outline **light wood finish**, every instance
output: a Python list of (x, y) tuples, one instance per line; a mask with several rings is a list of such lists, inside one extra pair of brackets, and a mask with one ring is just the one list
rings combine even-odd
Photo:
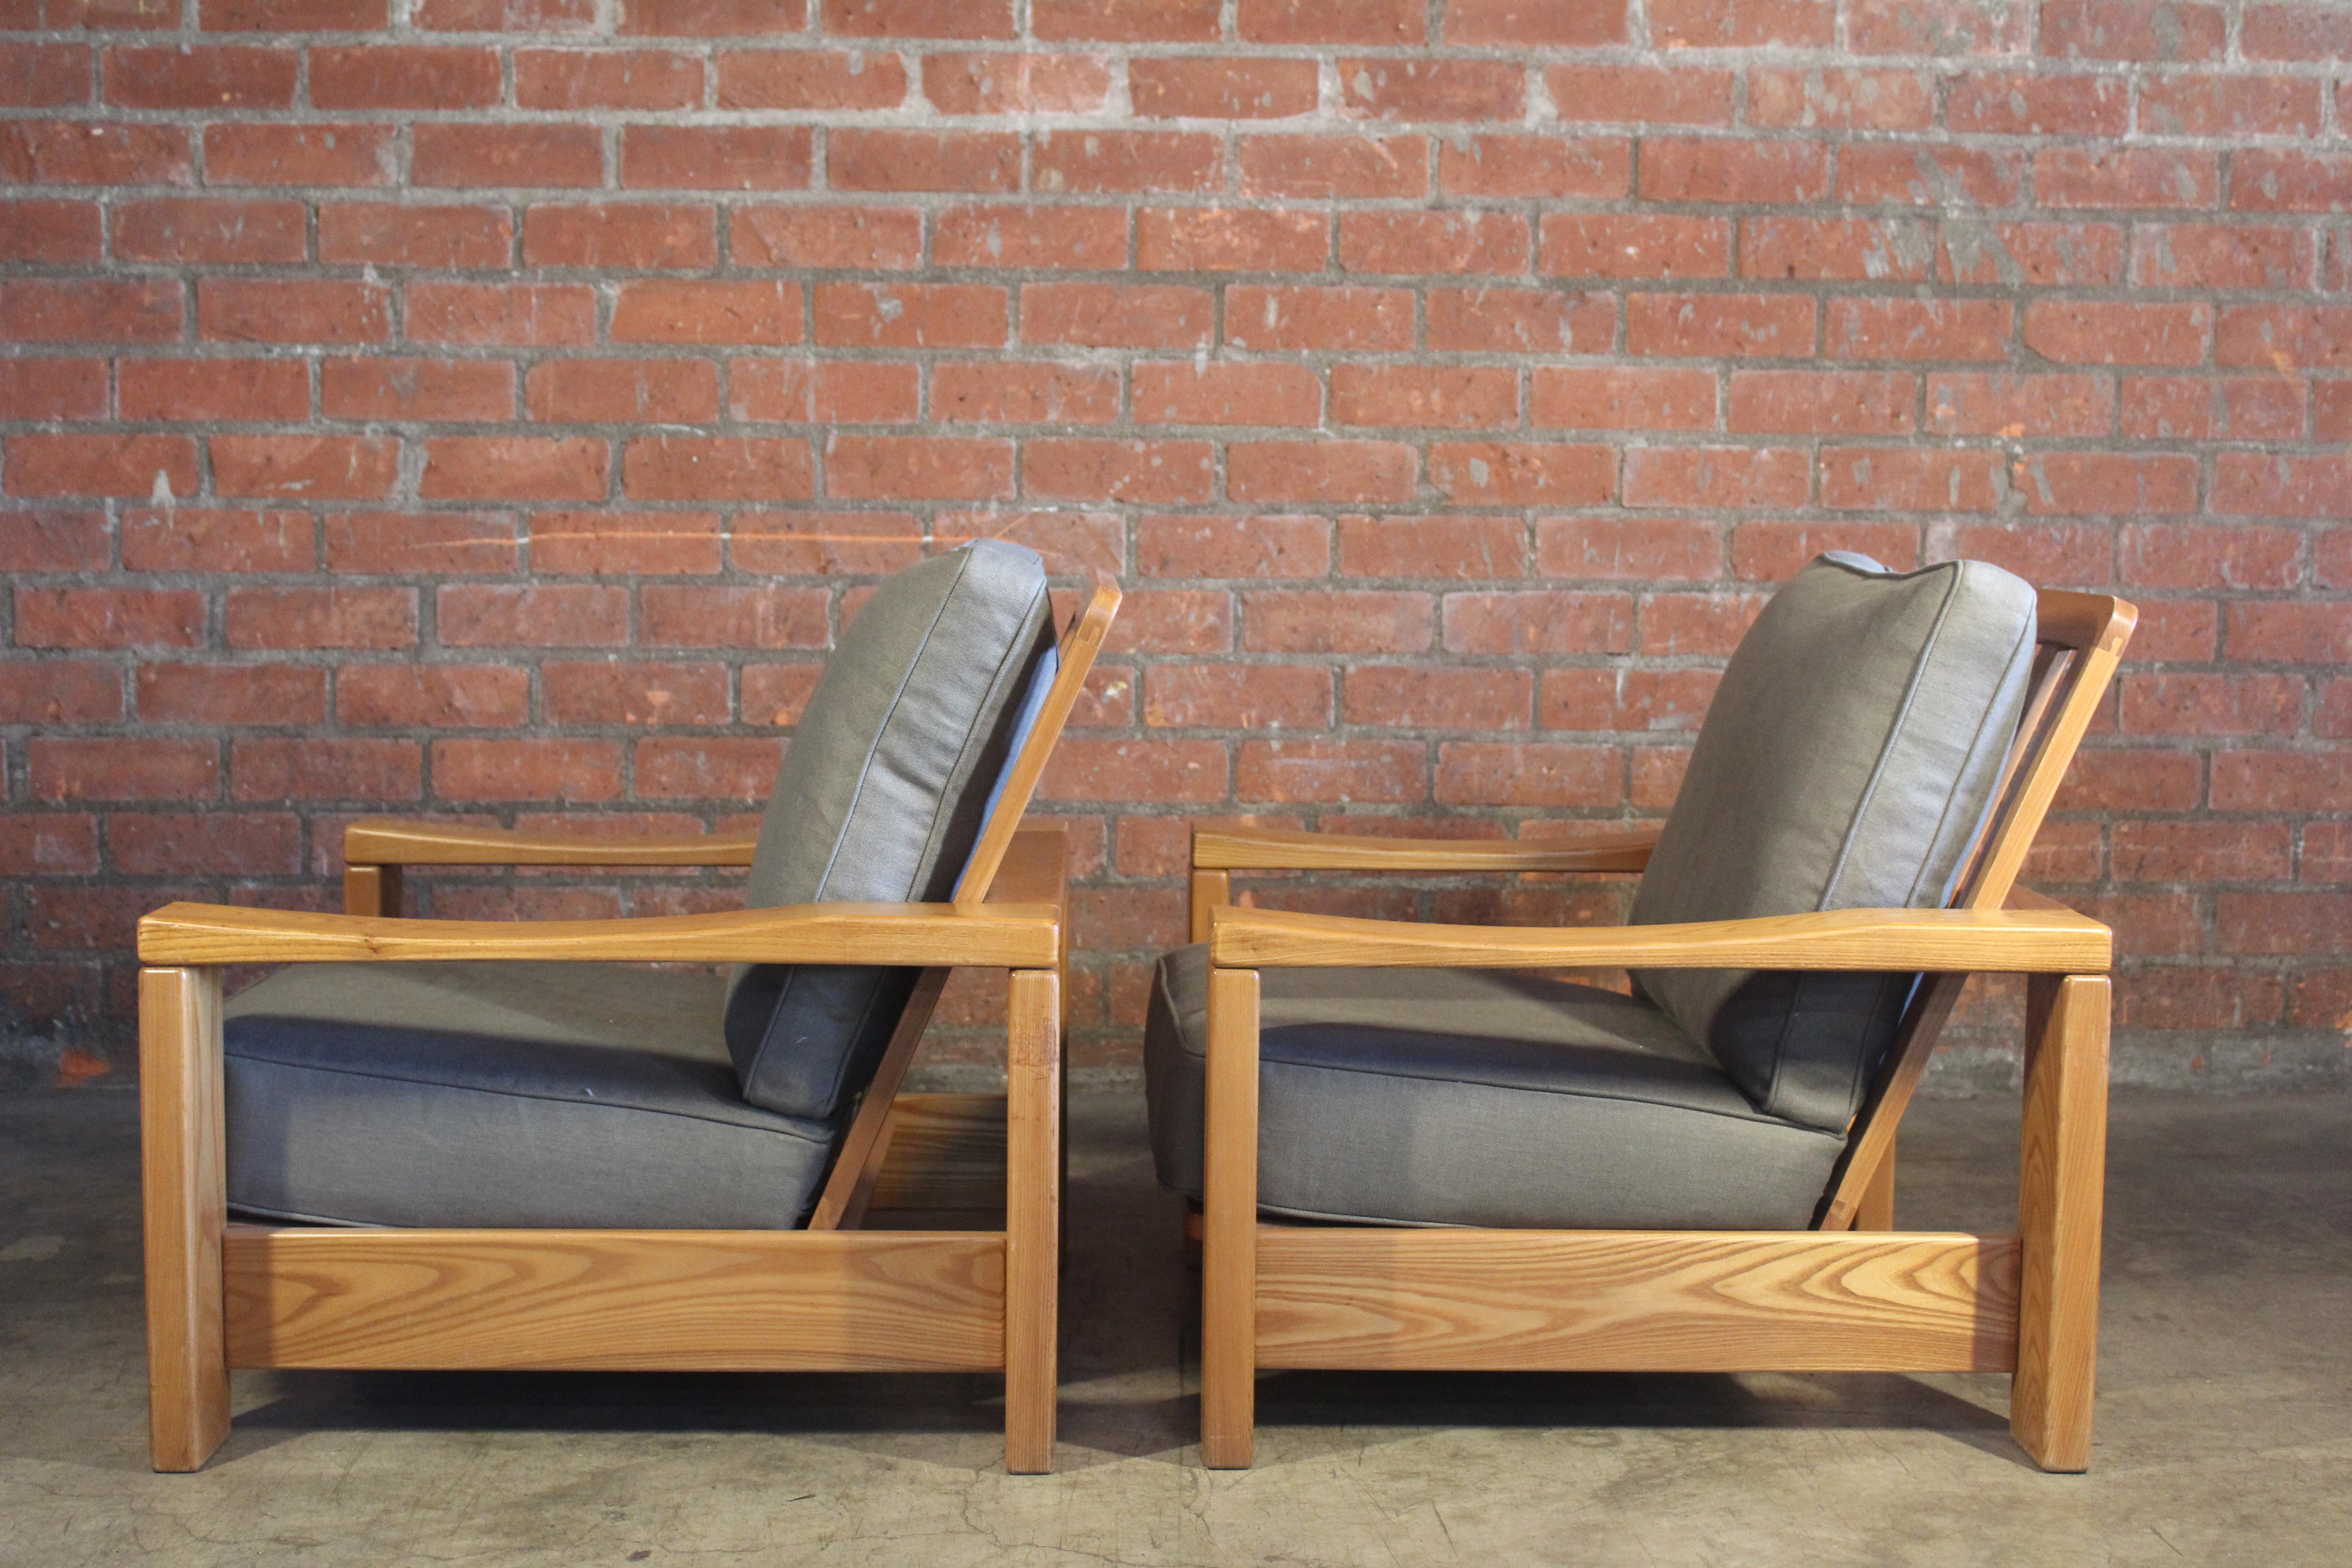
[(1260, 977), (1255, 970), (1213, 968), (1209, 978), (1205, 1120), (1201, 1411), (1202, 1463), (1211, 1468), (1247, 1468), (1253, 1458), (1257, 1298), (1257, 1173)]
[(1532, 928), (1459, 926), (1354, 919), (1228, 906), (1214, 911), (1211, 940), (1213, 963), (1246, 967), (1363, 966), (1532, 968), (1635, 967), (1867, 971), (1882, 970), (2055, 972), (2105, 970), (2110, 962), (2112, 939), (2107, 927), (2067, 910), (1850, 910), (1712, 922), (1600, 928)]
[(812, 1230), (855, 1229), (860, 1225), (871, 1201), (892, 1138), (896, 1098), (952, 969), (932, 966), (919, 972), (908, 1002), (872, 1079), (862, 1097), (807, 1227)]
[(1056, 1421), (1058, 1308), (1057, 1289), (1061, 1229), (1063, 1079), (1060, 1043), (1060, 984), (1055, 970), (1017, 970), (1011, 975), (1007, 1056), (1007, 1159), (1003, 1354), (1006, 1416), (1005, 1463), (1011, 1474), (1046, 1473), (1052, 1468)]
[(873, 1194), (869, 1211), (1002, 1211), (1007, 1199), (1007, 1099), (997, 1093), (900, 1094), (893, 1103), (888, 1149)]
[(370, 918), (398, 918), (403, 912), (403, 877), (399, 865), (374, 865), (350, 864), (343, 874), (344, 914)]
[(530, 830), (420, 820), (382, 819), (351, 824), (344, 833), (345, 860), (352, 866), (403, 866), (749, 867), (756, 846), (756, 832), (745, 830), (688, 835), (634, 836), (583, 830)]
[(1895, 1143), (1890, 1139), (1880, 1157), (1857, 1208), (1852, 1228), (1858, 1231), (1886, 1232), (1895, 1230), (1896, 1151)]
[(218, 970), (147, 969), (140, 976), (142, 1180), (152, 1465), (159, 1472), (198, 1469), (228, 1435), (229, 1410), (224, 1324), (222, 1247), (226, 1215), (221, 1041), (221, 988)]
[(862, 903), (842, 902), (619, 920), (509, 922), (370, 919), (278, 910), (175, 903), (152, 912), (139, 922), (139, 953), (145, 963), (197, 964), (437, 960), (495, 961), (538, 960), (1009, 966), (1054, 963), (1058, 948), (1058, 920), (1051, 906)]
[(572, 1370), (989, 1370), (1002, 1363), (1003, 1241), (995, 1233), (361, 1229), (233, 1226), (226, 1240), (229, 1361), (233, 1366)]
[(2020, 1195), (2021, 1279), (2017, 1370), (2011, 1394), (2011, 1431), (2016, 1439), (2045, 1471), (2079, 1472), (2089, 1465), (2095, 1381), (2106, 1112), (2110, 987), (2105, 975), (2078, 976), (2030, 981), (2024, 1127)]
[(1198, 868), (1460, 872), (1637, 872), (1645, 868), (1658, 836), (1655, 828), (1598, 836), (1580, 843), (1541, 840), (1419, 839), (1268, 829), (1196, 828), (1192, 842), (1192, 865)]
[(1008, 770), (995, 811), (986, 823), (952, 898), (959, 908), (976, 905), (987, 897), (991, 884), (1115, 619), (1122, 597), (1118, 584), (1110, 576), (1097, 571), (1088, 603), (1058, 646), (1058, 670), (1025, 744)]
[(1956, 1235), (1413, 1229), (1260, 1225), (1257, 1229), (1256, 1365), (1270, 1368), (1653, 1371), (2010, 1371), (2017, 1326), (2017, 1238)]
[(1216, 908), (1232, 903), (1231, 874), (1223, 869), (1196, 868), (1190, 872), (1189, 884), (1190, 941), (1196, 943), (1208, 941), (1212, 911)]

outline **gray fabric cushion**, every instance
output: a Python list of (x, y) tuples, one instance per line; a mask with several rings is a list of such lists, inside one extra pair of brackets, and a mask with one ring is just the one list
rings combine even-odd
[[(968, 858), (994, 786), (1011, 754), (1027, 689), (1053, 647), (1046, 577), (1038, 555), (1018, 545), (984, 540), (929, 560), (883, 583), (844, 633), (797, 726), (763, 818), (746, 893), (750, 908), (835, 900), (931, 901), (948, 899)], [(830, 1121), (849, 1107), (869, 1079), (912, 987), (913, 971), (866, 966), (764, 965), (737, 969), (730, 980), (723, 1033), (747, 1100), (787, 1115)]]
[[(1702, 1049), (1650, 1003), (1527, 974), (1458, 970), (1268, 969), (1262, 972), (1259, 1202), (1264, 1208), (1297, 1215), (1394, 1223), (1558, 1227), (1801, 1228), (1809, 1224), (1844, 1140), (1760, 1114)], [(1153, 1152), (1162, 1183), (1198, 1196), (1202, 1191), (1208, 949), (1198, 944), (1173, 952), (1160, 963), (1146, 1031), (1146, 1066)]]
[(294, 1219), (394, 1226), (783, 1228), (798, 1226), (815, 1196), (834, 1149), (835, 1128), (745, 1104), (719, 1035), (724, 984), (716, 973), (596, 963), (373, 963), (291, 965), (231, 999), (225, 1020), (229, 1202), (246, 1212)]
[[(1633, 923), (1717, 921), (1836, 909), (1941, 906), (1983, 820), (2021, 710), (2034, 647), (2035, 593), (2024, 581), (1990, 564), (1963, 561), (1896, 575), (1859, 556), (1822, 556), (1780, 590), (1739, 646), (1713, 700), (1681, 790), (1638, 890)], [(1891, 1036), (1916, 976), (1682, 970), (1637, 972), (1635, 983), (1693, 1037), (1704, 1041), (1735, 1082), (1768, 1113), (1820, 1128), (1844, 1130)]]

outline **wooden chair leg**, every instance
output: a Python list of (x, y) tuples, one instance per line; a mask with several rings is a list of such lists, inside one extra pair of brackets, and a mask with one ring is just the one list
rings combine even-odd
[(195, 1471), (224, 1441), (230, 1427), (224, 1310), (223, 1240), (226, 1218), (219, 970), (149, 967), (140, 978), (142, 1171), (152, 1462), (157, 1471)]
[(1209, 993), (1202, 1352), (1202, 1449), (1203, 1464), (1212, 1468), (1246, 1468), (1253, 1463), (1256, 1270), (1259, 973), (1253, 970), (1212, 970)]
[(2107, 1089), (2110, 985), (2106, 976), (2036, 976), (2030, 983), (2020, 1211), (2021, 1271), (2017, 1367), (2012, 1387), (2011, 1434), (2044, 1470), (2075, 1472), (2086, 1469), (2090, 1454), (2095, 1362)]
[(1009, 999), (1005, 1292), (1005, 1464), (1010, 1474), (1048, 1473), (1053, 1468), (1056, 1417), (1059, 1240), (1061, 1232), (1061, 1133), (1060, 986), (1054, 970), (1013, 972)]
[(1896, 1150), (1894, 1142), (1890, 1142), (1882, 1155), (1878, 1165), (1861, 1198), (1853, 1228), (1859, 1231), (1891, 1231), (1895, 1229), (1895, 1196)]
[(347, 867), (344, 876), (344, 912), (350, 916), (398, 918), (403, 912), (403, 887), (402, 868), (396, 865), (378, 866), (362, 865)]

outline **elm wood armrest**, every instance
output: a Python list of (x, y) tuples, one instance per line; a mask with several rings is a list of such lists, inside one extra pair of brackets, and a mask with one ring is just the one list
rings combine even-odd
[(1853, 910), (1716, 922), (1599, 928), (1498, 928), (1373, 921), (1225, 906), (1213, 911), (1209, 939), (1213, 964), (1229, 968), (1360, 966), (1532, 968), (1675, 968), (2103, 973), (2111, 966), (2112, 939), (2108, 927), (2063, 910)]
[(750, 865), (757, 836), (750, 830), (698, 835), (597, 837), (583, 833), (519, 830), (422, 821), (385, 820), (352, 824), (345, 830), (345, 860), (353, 866), (511, 865), (694, 867)]
[(964, 912), (950, 905), (844, 902), (619, 920), (502, 922), (392, 919), (179, 903), (154, 911), (140, 921), (137, 950), (144, 964), (163, 965), (436, 960), (489, 961), (721, 962), (1053, 968), (1059, 958), (1059, 919), (1051, 905), (992, 904)]
[(1659, 836), (1655, 827), (1597, 837), (1580, 842), (1549, 842), (1397, 838), (1247, 828), (1195, 829), (1192, 862), (1195, 869), (1328, 869), (1375, 871), (1637, 872), (1645, 868)]

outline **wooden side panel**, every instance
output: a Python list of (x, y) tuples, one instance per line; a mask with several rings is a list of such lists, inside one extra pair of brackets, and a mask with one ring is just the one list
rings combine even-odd
[(377, 918), (399, 918), (403, 912), (403, 881), (401, 867), (394, 865), (352, 865), (346, 868), (343, 879), (345, 915)]
[(1003, 1363), (1003, 1240), (997, 1233), (590, 1231), (586, 1230), (340, 1230), (236, 1226), (226, 1237), (228, 1362), (235, 1366), (578, 1370), (989, 1370)]
[(152, 1468), (163, 1472), (198, 1469), (228, 1434), (229, 1410), (224, 1326), (222, 1245), (226, 1218), (221, 1047), (221, 990), (219, 971), (150, 968), (140, 973), (142, 1165)]
[(1062, 1081), (1059, 984), (1055, 971), (1016, 971), (1011, 977), (1008, 1037), (1007, 1152), (1004, 1358), (1006, 1386), (1006, 1467), (1010, 1473), (1045, 1473), (1053, 1468), (1056, 1409), (1061, 1173)]
[(1258, 1298), (1256, 1211), (1259, 1063), (1260, 977), (1255, 970), (1216, 970), (1210, 974), (1205, 1119), (1202, 1375), (1202, 1449), (1203, 1464), (1212, 1468), (1246, 1468), (1253, 1461)]
[(893, 1104), (891, 1140), (872, 1196), (871, 1210), (979, 1211), (1002, 1210), (1006, 1200), (1006, 1097), (999, 1094), (901, 1094)]
[(2022, 1275), (2017, 1373), (2012, 1389), (2011, 1433), (2041, 1467), (2053, 1471), (2084, 1471), (2090, 1457), (2099, 1285), (2108, 1063), (2109, 983), (2105, 976), (2078, 976), (2030, 982), (2028, 1053), (2020, 1205)]
[(1814, 1370), (2006, 1371), (2014, 1363), (2018, 1247), (2014, 1237), (1941, 1235), (1366, 1229), (1263, 1226), (1257, 1228), (1257, 1364), (1267, 1367), (1463, 1370), (1723, 1371)]

